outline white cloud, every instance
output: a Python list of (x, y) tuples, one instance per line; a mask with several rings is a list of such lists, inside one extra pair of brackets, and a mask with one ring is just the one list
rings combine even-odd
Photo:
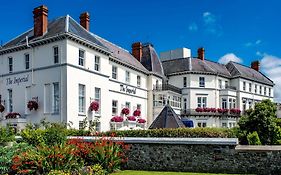
[(262, 41), (259, 39), (253, 42), (248, 42), (244, 44), (245, 47), (249, 47), (256, 46), (260, 44), (261, 44)]
[(281, 102), (281, 58), (274, 56), (266, 54), (263, 54), (263, 58), (261, 60), (261, 71), (273, 81), (274, 81), (275, 85), (274, 89), (274, 93), (275, 101), (280, 102)]
[(218, 24), (217, 19), (217, 17), (213, 14), (209, 12), (204, 12), (202, 16), (205, 29), (205, 32), (219, 36), (222, 34), (222, 27)]
[(198, 29), (198, 27), (196, 23), (191, 23), (188, 28), (190, 32), (191, 31), (197, 31)]
[(226, 64), (231, 61), (239, 63), (242, 63), (243, 61), (242, 59), (238, 57), (233, 53), (229, 53), (227, 54), (226, 54), (219, 59), (218, 62), (222, 64)]

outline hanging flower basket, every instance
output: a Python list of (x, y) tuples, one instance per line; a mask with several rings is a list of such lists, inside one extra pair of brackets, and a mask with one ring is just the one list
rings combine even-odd
[(135, 116), (139, 117), (141, 115), (141, 111), (138, 109), (137, 109), (133, 112), (133, 116)]
[(122, 114), (127, 115), (131, 112), (130, 111), (128, 108), (123, 108), (121, 112)]
[(38, 108), (38, 103), (36, 101), (32, 100), (27, 103), (27, 107), (30, 111), (33, 110), (37, 110)]
[(111, 118), (111, 122), (123, 122), (124, 118), (123, 120), (123, 117), (119, 116), (115, 116)]
[(90, 105), (90, 107), (89, 107), (91, 111), (98, 111), (99, 109), (99, 103), (97, 101), (93, 101)]
[(144, 119), (138, 119), (137, 122), (139, 123), (143, 123), (141, 124), (146, 123), (146, 120)]
[(13, 119), (17, 118), (21, 116), (20, 114), (15, 112), (10, 112), (12, 113), (8, 113), (5, 117), (7, 119)]
[(136, 117), (134, 116), (130, 116), (126, 118), (128, 119), (126, 120), (131, 121), (136, 121)]
[(5, 109), (4, 105), (0, 104), (0, 112), (2, 113)]

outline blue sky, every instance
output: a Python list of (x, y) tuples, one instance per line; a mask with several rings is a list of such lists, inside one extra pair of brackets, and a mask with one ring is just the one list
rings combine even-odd
[(281, 31), (281, 15), (280, 11), (281, 7), (281, 1), (277, 0), (269, 0), (265, 1), (257, 0), (237, 0), (233, 1), (227, 0), (146, 0), (139, 1), (125, 0), (65, 0), (49, 1), (41, 0), (37, 1), (31, 0), (14, 0), (12, 1), (1, 1), (0, 10), (1, 25), (0, 26), (0, 40), (4, 43), (32, 27), (33, 23), (32, 11), (34, 7), (44, 4), (49, 7), (49, 19), (54, 19), (59, 16), (63, 16), (68, 14), (78, 21), (81, 12), (88, 11), (91, 16), (90, 30), (95, 33), (115, 43), (128, 50), (131, 50), (131, 44), (137, 41), (153, 43), (158, 53), (172, 49), (183, 47), (192, 48), (192, 54), (196, 57), (198, 47), (204, 47), (206, 52), (206, 58), (215, 61), (226, 62), (230, 60), (234, 60), (248, 66), (252, 60), (260, 60), (262, 64), (261, 67), (263, 72), (276, 82), (275, 92), (281, 102), (281, 95), (278, 91), (281, 87)]

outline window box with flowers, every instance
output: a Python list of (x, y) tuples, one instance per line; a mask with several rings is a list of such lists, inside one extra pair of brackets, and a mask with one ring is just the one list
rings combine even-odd
[(136, 124), (137, 120), (135, 116), (129, 116), (128, 118), (127, 116), (128, 127), (131, 128), (135, 128), (136, 126)]
[(146, 120), (141, 118), (140, 117), (137, 121), (137, 127), (140, 127), (144, 129), (145, 128)]
[(9, 113), (4, 117), (7, 119), (17, 119), (21, 117), (21, 115), (19, 113), (15, 112), (11, 112)]
[(37, 110), (39, 106), (37, 102), (33, 100), (30, 100), (29, 102), (28, 100), (27, 107), (30, 111), (33, 110)]
[(111, 130), (117, 130), (122, 127), (123, 127), (123, 123), (124, 119), (122, 116), (115, 116), (111, 118), (110, 122), (110, 126)]

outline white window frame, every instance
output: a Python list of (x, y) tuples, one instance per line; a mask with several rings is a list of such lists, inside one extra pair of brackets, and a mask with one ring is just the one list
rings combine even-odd
[(249, 92), (252, 92), (252, 83), (249, 83)]
[(53, 49), (53, 55), (54, 61), (53, 59), (54, 63), (54, 64), (58, 64), (59, 62), (59, 47), (58, 46), (54, 46)]
[(246, 91), (246, 83), (247, 82), (243, 81), (243, 91)]
[(13, 57), (8, 57), (8, 67), (9, 73), (12, 73), (13, 71)]
[[(95, 102), (96, 100), (99, 104), (100, 107), (101, 105), (101, 88), (97, 87), (95, 87)], [(100, 108), (96, 111), (95, 112), (96, 114), (100, 114), (101, 112)]]
[(227, 98), (222, 98), (222, 104), (221, 102), (222, 106), (222, 109), (227, 109), (228, 108), (227, 105), (227, 101), (228, 103)]
[(112, 66), (112, 79), (117, 79), (118, 78), (117, 75), (118, 75), (117, 72), (117, 67), (113, 65)]
[(199, 87), (205, 87), (205, 77), (199, 77)]
[(112, 100), (112, 114), (113, 116), (118, 114), (118, 100)]
[(130, 72), (129, 71), (125, 71), (125, 79), (126, 83), (130, 83)]
[(78, 65), (81, 66), (85, 66), (85, 50), (79, 49), (79, 53), (78, 57), (79, 55)]
[(203, 108), (207, 107), (207, 97), (197, 97), (197, 107), (199, 107)]
[(262, 86), (260, 86), (259, 93), (260, 94), (262, 95)]
[(84, 84), (79, 84), (78, 87), (78, 110), (79, 108), (78, 112), (80, 113), (84, 113), (83, 114), (86, 112), (85, 107), (86, 87)]
[(219, 88), (220, 89), (222, 89), (222, 80), (220, 79), (218, 80)]
[(59, 84), (60, 83), (57, 82), (53, 83), (53, 92), (52, 107), (53, 105), (52, 109), (53, 113), (58, 114), (60, 111), (60, 89)]
[(255, 84), (255, 90), (254, 91), (256, 95), (257, 93), (257, 84)]
[(266, 96), (267, 92), (267, 88), (265, 86), (264, 88), (264, 96)]
[(100, 56), (95, 55), (95, 68), (94, 66), (95, 71), (100, 71)]
[(137, 75), (137, 87), (140, 87), (141, 85), (141, 76), (139, 75)]
[(207, 127), (207, 121), (197, 121), (197, 127)]
[(13, 112), (13, 90), (12, 89), (8, 89), (8, 112)]
[(30, 57), (29, 53), (25, 53), (27, 54), (24, 54), (25, 68), (26, 70), (30, 69)]

